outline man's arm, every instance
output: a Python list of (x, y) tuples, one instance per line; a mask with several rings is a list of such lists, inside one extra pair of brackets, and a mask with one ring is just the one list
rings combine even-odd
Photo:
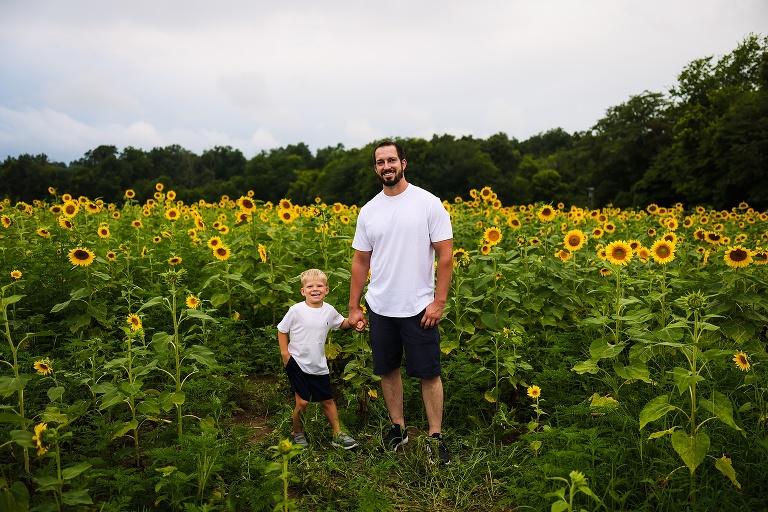
[(349, 324), (353, 326), (356, 330), (361, 332), (368, 325), (360, 305), (364, 288), (368, 278), (368, 272), (370, 268), (371, 252), (356, 250), (353, 257), (351, 272), (349, 312)]
[(430, 328), (436, 326), (440, 321), (442, 317), (450, 288), (453, 266), (453, 246), (452, 239), (432, 243), (438, 258), (435, 294), (435, 299), (431, 304), (427, 306), (425, 314), (421, 321), (422, 328)]

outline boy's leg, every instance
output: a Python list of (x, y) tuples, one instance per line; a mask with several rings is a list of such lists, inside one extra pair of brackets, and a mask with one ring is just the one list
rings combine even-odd
[(381, 376), (381, 384), (385, 402), (392, 424), (398, 425), (405, 428), (403, 397), (403, 386), (401, 373), (399, 368)]
[(441, 433), (443, 408), (444, 397), (441, 377), (438, 376), (430, 379), (422, 379), (422, 395), (429, 426), (429, 434)]
[(303, 431), (300, 419), (300, 415), (303, 414), (307, 407), (308, 402), (300, 397), (296, 392), (295, 394), (295, 407), (293, 413), (293, 417), (292, 421), (293, 427), (293, 432), (298, 433)]
[(324, 414), (328, 419), (332, 427), (334, 434), (339, 434), (341, 431), (338, 417), (338, 413), (337, 408), (333, 399), (330, 399), (321, 401), (321, 407)]

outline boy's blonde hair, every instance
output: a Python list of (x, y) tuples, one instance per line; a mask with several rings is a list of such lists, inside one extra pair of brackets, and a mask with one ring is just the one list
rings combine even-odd
[(314, 268), (303, 271), (300, 276), (302, 287), (309, 281), (315, 279), (324, 281), (327, 285), (327, 276), (323, 271), (319, 269)]

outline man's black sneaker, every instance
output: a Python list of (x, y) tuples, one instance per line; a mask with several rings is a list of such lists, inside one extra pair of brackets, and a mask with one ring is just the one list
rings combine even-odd
[(380, 451), (395, 451), (400, 447), (408, 442), (409, 438), (408, 439), (407, 429), (403, 429), (400, 425), (392, 424), (389, 431), (382, 437), (382, 446), (377, 449)]
[[(433, 464), (438, 461), (444, 465), (450, 464), (451, 459), (450, 454), (446, 446), (443, 435), (440, 433), (435, 433), (430, 436), (426, 445), (430, 463)], [(435, 456), (435, 449), (437, 452), (437, 459)]]

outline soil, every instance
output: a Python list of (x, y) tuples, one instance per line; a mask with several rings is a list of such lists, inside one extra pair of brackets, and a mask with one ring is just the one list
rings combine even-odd
[[(256, 395), (243, 409), (235, 413), (232, 420), (233, 423), (244, 426), (251, 431), (250, 438), (251, 442), (256, 443), (265, 442), (274, 431), (274, 427), (269, 424), (274, 417), (274, 413), (268, 411), (261, 399)], [(274, 376), (251, 376), (246, 378), (251, 389), (258, 389), (268, 386), (274, 385), (278, 379)]]

